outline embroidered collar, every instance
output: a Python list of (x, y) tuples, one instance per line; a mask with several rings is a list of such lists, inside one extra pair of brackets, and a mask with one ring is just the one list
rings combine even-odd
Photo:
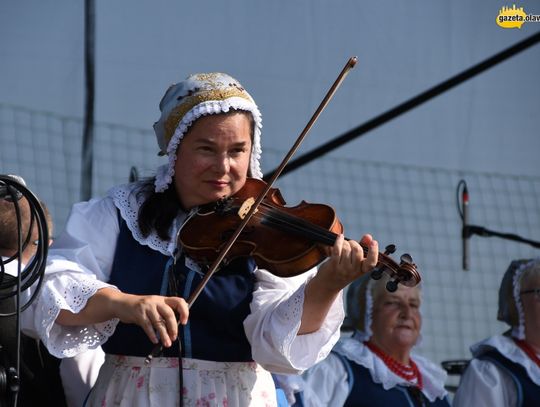
[(532, 359), (516, 344), (512, 338), (505, 335), (495, 335), (471, 346), (471, 352), (474, 357), (477, 357), (493, 349), (497, 350), (499, 352), (505, 357), (513, 362), (523, 366), (531, 380), (536, 384), (540, 386), (540, 369)]
[[(368, 369), (374, 382), (381, 384), (386, 391), (398, 385), (411, 385), (411, 384), (391, 371), (384, 363), (384, 362), (366, 347), (354, 334), (352, 337), (341, 338), (334, 348), (334, 351), (344, 356), (350, 360)], [(412, 353), (411, 356), (417, 364), (418, 368), (422, 375), (423, 381), (422, 393), (432, 402), (437, 398), (443, 398), (448, 394), (444, 387), (447, 375), (443, 369), (427, 359), (417, 354)]]
[(423, 384), (422, 375), (412, 357), (410, 357), (410, 365), (404, 365), (386, 353), (380, 348), (370, 341), (365, 341), (364, 345), (368, 347), (373, 353), (379, 357), (392, 372), (404, 379), (408, 382), (417, 386), (421, 391)]
[(122, 218), (126, 223), (134, 238), (137, 242), (161, 253), (167, 256), (172, 256), (176, 247), (175, 237), (180, 227), (187, 218), (188, 214), (184, 212), (179, 212), (179, 214), (171, 226), (168, 234), (172, 237), (170, 241), (163, 241), (157, 234), (155, 230), (148, 236), (144, 237), (138, 225), (138, 216), (139, 210), (146, 198), (141, 194), (137, 193), (142, 183), (135, 183), (125, 184), (113, 187), (109, 190), (108, 194), (112, 199), (115, 205), (118, 209)]

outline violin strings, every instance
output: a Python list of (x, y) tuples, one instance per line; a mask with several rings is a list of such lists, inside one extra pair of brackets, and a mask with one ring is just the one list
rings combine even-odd
[(332, 246), (334, 243), (337, 235), (324, 228), (306, 221), (300, 218), (287, 214), (275, 207), (266, 203), (261, 203), (257, 211), (251, 217), (258, 220), (265, 225), (280, 230), (286, 229), (285, 230), (307, 238)]
[[(325, 228), (282, 211), (279, 208), (263, 202), (259, 207), (261, 210), (252, 216), (266, 225), (278, 229), (285, 229), (291, 232), (317, 241), (318, 242), (332, 246), (335, 242), (337, 235)], [(368, 252), (366, 248), (363, 247), (364, 253)]]
[[(336, 234), (320, 226), (280, 211), (279, 209), (267, 204), (263, 206), (270, 209), (265, 213), (269, 214), (260, 221), (270, 226), (277, 225), (274, 227), (282, 228), (309, 238), (317, 234), (317, 241), (332, 246), (335, 242), (336, 238)], [(380, 253), (378, 255), (378, 263), (380, 263), (384, 266), (395, 272), (398, 268), (397, 264), (392, 264), (393, 261), (386, 259), (384, 254)], [(368, 249), (361, 244), (361, 247), (365, 256), (368, 254)]]
[[(309, 222), (284, 212), (278, 208), (270, 204), (261, 202), (259, 206), (260, 211), (256, 212), (252, 217), (259, 220), (267, 226), (285, 230), (330, 246), (334, 244), (337, 236), (336, 234), (318, 225)], [(378, 262), (389, 269), (395, 272), (399, 268), (395, 262), (382, 253), (378, 253)], [(365, 257), (369, 249), (361, 245)]]
[(278, 227), (305, 237), (307, 238), (311, 238), (317, 241), (332, 246), (335, 242), (336, 238), (336, 234), (322, 227), (286, 213), (268, 204), (263, 204), (263, 207), (267, 208), (266, 216), (262, 218), (261, 222), (270, 226)]

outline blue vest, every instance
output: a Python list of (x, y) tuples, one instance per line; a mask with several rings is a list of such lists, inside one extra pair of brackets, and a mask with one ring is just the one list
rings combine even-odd
[(446, 397), (443, 399), (438, 398), (433, 402), (429, 401), (418, 388), (407, 386), (396, 386), (386, 391), (381, 384), (374, 382), (368, 369), (348, 359), (339, 353), (332, 352), (341, 359), (347, 371), (350, 393), (343, 407), (377, 407), (398, 406), (409, 407), (426, 406), (451, 407)]
[[(214, 274), (190, 309), (188, 324), (179, 331), (179, 335), (182, 339), (182, 357), (225, 362), (252, 361), (251, 348), (245, 334), (243, 322), (249, 313), (255, 279), (254, 274), (255, 264), (252, 258), (236, 259)], [(172, 265), (171, 258), (140, 244), (134, 239), (125, 222), (121, 221), (115, 256), (109, 283), (117, 286), (122, 292), (141, 295), (167, 295), (168, 272), (174, 273), (177, 283), (178, 296), (187, 299), (202, 279), (201, 273), (188, 269), (183, 256), (178, 260), (175, 270)], [(154, 347), (142, 328), (134, 324), (125, 324), (120, 322), (114, 333), (103, 346), (104, 351), (110, 354), (145, 357)], [(178, 346), (173, 345), (169, 348), (164, 348), (164, 357), (178, 357)]]
[(477, 359), (489, 361), (493, 363), (507, 373), (511, 377), (516, 389), (517, 395), (517, 402), (516, 407), (540, 406), (540, 386), (534, 383), (528, 375), (524, 367), (517, 363), (511, 361), (505, 357), (495, 349), (489, 351), (478, 357)]

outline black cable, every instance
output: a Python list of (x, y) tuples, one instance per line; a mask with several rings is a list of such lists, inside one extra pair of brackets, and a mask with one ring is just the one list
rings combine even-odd
[[(21, 307), (21, 312), (27, 309), (37, 296), (39, 290), (41, 286), (45, 268), (49, 244), (49, 232), (47, 222), (47, 218), (39, 200), (28, 188), (10, 176), (0, 175), (0, 186), (4, 186), (8, 188), (9, 194), (13, 201), (18, 223), (19, 243), (17, 253), (6, 260), (0, 260), (0, 301), (13, 297), (19, 293), (8, 290), (18, 285), (20, 279), (20, 292), (24, 291), (32, 286), (37, 280), (37, 285), (28, 302)], [(21, 271), (21, 263), (18, 264), (19, 271), (17, 281), (12, 278), (5, 278), (5, 265), (15, 260), (20, 259), (28, 244), (34, 244), (31, 241), (31, 231), (33, 230), (34, 222), (38, 232), (36, 253), (29, 264)], [(22, 235), (22, 228), (20, 216), (20, 208), (18, 204), (17, 192), (27, 199), (30, 209), (30, 214), (31, 218), (29, 231), (23, 242)], [(0, 313), (0, 317), (16, 316), (17, 311), (10, 313)]]
[(464, 188), (466, 188), (466, 184), (465, 180), (461, 179), (458, 183), (456, 190), (456, 201), (458, 213), (459, 217), (463, 222), (464, 218), (462, 203), (460, 198)]
[[(0, 317), (15, 317), (15, 367), (10, 366), (6, 369), (0, 364), (0, 405), (4, 405), (2, 399), (9, 394), (13, 406), (17, 405), (18, 394), (20, 382), (20, 347), (21, 339), (20, 320), (21, 312), (28, 308), (35, 299), (40, 289), (45, 269), (49, 243), (49, 233), (46, 216), (40, 202), (34, 194), (13, 176), (0, 175), (0, 187), (2, 194), (1, 199), (5, 199), (13, 203), (17, 222), (17, 253), (4, 261), (0, 256), (0, 303), (7, 301), (15, 297), (15, 312), (0, 313)], [(22, 269), (22, 255), (28, 245), (34, 243), (32, 239), (34, 227), (37, 227), (38, 235), (36, 253), (28, 265)], [(26, 198), (30, 209), (30, 220), (28, 233), (23, 237), (21, 213), (19, 202), (22, 197)], [(8, 276), (5, 270), (5, 265), (18, 259), (16, 277)], [(26, 304), (20, 306), (21, 292), (35, 285), (34, 290)], [(3, 349), (0, 343), (0, 351)]]

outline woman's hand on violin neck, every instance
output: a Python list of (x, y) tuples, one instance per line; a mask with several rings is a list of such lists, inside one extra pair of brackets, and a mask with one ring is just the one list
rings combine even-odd
[[(340, 291), (352, 281), (368, 272), (376, 265), (378, 258), (378, 244), (369, 234), (363, 237), (360, 244), (353, 241), (345, 241), (343, 235), (339, 235), (330, 251), (328, 260), (321, 265), (317, 273), (308, 283), (305, 290), (304, 304), (300, 328), (298, 334), (305, 334), (317, 331), (323, 324), (326, 317), (334, 302), (339, 296)], [(369, 248), (366, 257), (362, 246)]]
[[(344, 288), (350, 283), (360, 277), (369, 272), (376, 266), (378, 259), (378, 242), (373, 239), (371, 235), (365, 234), (359, 242), (345, 240), (343, 235), (339, 235), (334, 245), (330, 250), (329, 257), (326, 262), (321, 265), (317, 277), (325, 284), (328, 289), (338, 291)], [(364, 255), (364, 247), (368, 248), (367, 255)]]

